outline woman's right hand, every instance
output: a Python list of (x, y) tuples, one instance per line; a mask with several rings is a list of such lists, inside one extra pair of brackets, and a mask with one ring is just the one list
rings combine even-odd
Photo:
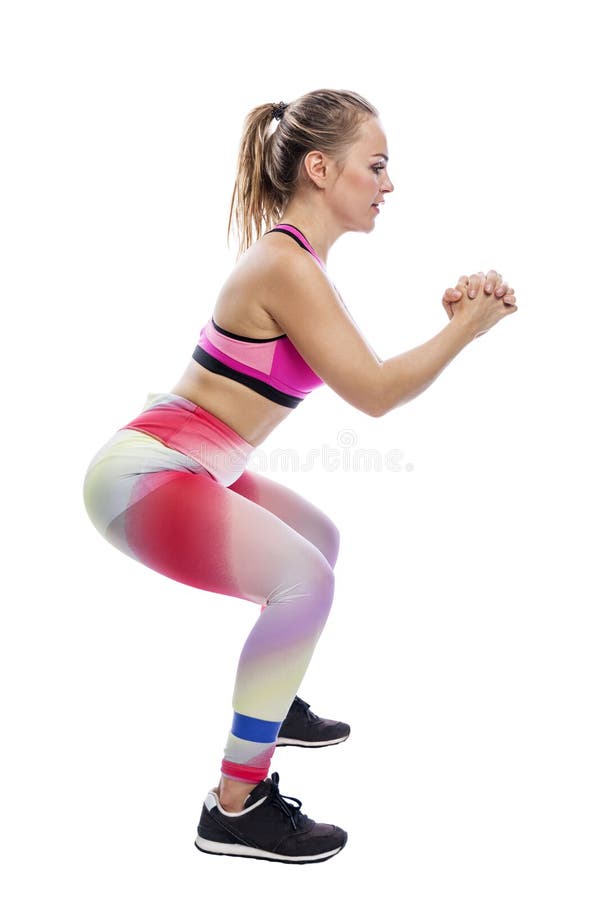
[(494, 270), (490, 270), (486, 275), (481, 271), (470, 276), (462, 276), (454, 289), (448, 289), (445, 293), (442, 302), (450, 319), (457, 315), (473, 333), (473, 337), (478, 337), (486, 332), (501, 319), (517, 311), (514, 291), (503, 282), (501, 276)]

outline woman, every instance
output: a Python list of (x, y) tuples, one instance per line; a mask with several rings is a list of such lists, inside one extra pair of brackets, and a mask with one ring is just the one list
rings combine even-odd
[(318, 89), (288, 104), (265, 104), (252, 109), (245, 122), (229, 219), (229, 235), (234, 214), (241, 242), (235, 268), (225, 283), (184, 373), (168, 394), (150, 394), (140, 414), (117, 430), (89, 464), (84, 483), (84, 501), (91, 520), (103, 536), (124, 553), (172, 579), (208, 591), (256, 602), (262, 610), (242, 649), (233, 694), (233, 720), (222, 759), (219, 785), (207, 793), (195, 843), (200, 851), (294, 863), (319, 862), (342, 850), (348, 834), (337, 826), (315, 823), (279, 793), (277, 772), (267, 776), (276, 745), (327, 746), (347, 739), (348, 725), (320, 718), (296, 695), (332, 604), (340, 532), (327, 515), (286, 487), (246, 468), (251, 454), (311, 391), (325, 382), (347, 402), (371, 416), (381, 416), (422, 392), (465, 345), (515, 309), (513, 292), (494, 271), (461, 278), (455, 291), (447, 290), (442, 301), (450, 322), (425, 345), (382, 362), (362, 337), (326, 272), (327, 255), (334, 242), (347, 231), (371, 232), (386, 197), (394, 188), (387, 171), (387, 144), (377, 111), (366, 99), (350, 91)]

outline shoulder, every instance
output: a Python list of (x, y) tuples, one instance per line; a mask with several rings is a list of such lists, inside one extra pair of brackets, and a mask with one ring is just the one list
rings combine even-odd
[(282, 266), (293, 265), (296, 260), (301, 268), (309, 268), (306, 264), (310, 264), (322, 271), (320, 265), (309, 252), (287, 233), (279, 232), (267, 232), (258, 239), (246, 252), (242, 258), (249, 264), (263, 267), (267, 271), (275, 271)]
[(287, 236), (276, 232), (265, 234), (250, 247), (239, 260), (231, 276), (232, 282), (243, 283), (269, 315), (274, 316), (290, 296), (298, 292), (303, 295), (317, 291), (329, 298), (330, 302), (338, 296), (326, 273), (310, 253)]

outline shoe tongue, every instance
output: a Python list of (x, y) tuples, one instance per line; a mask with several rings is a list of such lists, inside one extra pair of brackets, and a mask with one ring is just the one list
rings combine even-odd
[(262, 798), (270, 793), (272, 781), (270, 777), (268, 777), (256, 785), (247, 798), (244, 804), (244, 809), (251, 806)]

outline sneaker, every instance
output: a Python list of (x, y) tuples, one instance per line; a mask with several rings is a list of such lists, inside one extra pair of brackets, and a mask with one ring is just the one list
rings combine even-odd
[[(282, 796), (279, 791), (279, 774), (276, 772), (257, 784), (246, 799), (243, 810), (235, 813), (227, 812), (220, 805), (217, 788), (210, 790), (204, 802), (194, 845), (202, 852), (220, 855), (239, 856), (278, 862), (302, 864), (325, 861), (341, 851), (347, 840), (347, 832), (334, 825), (317, 823), (306, 815), (300, 812), (301, 802), (295, 798)], [(297, 807), (287, 801), (292, 800), (298, 803)]]
[(309, 709), (310, 704), (296, 696), (280, 728), (276, 742), (276, 746), (287, 746), (320, 747), (337, 744), (347, 740), (350, 733), (350, 726), (342, 722), (321, 718)]

